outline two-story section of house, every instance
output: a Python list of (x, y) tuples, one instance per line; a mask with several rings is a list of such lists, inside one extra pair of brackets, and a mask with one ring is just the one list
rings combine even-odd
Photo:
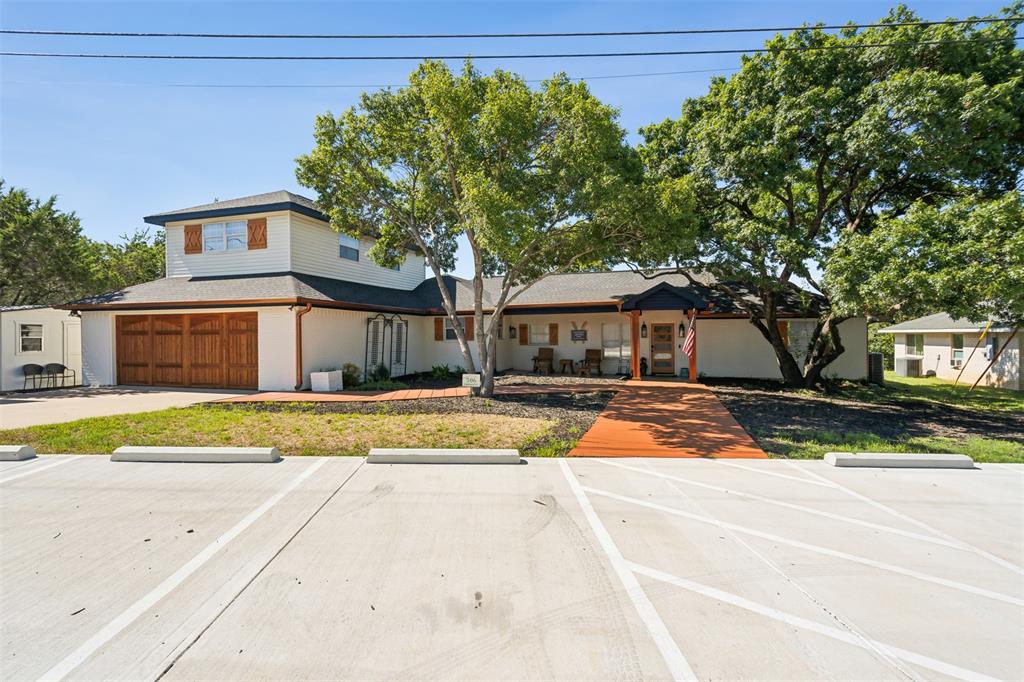
[[(274, 390), (308, 389), (312, 372), (354, 364), (362, 374), (382, 364), (394, 377), (429, 370), (435, 365), (464, 365), (452, 321), (444, 315), (437, 279), (426, 271), (423, 255), (411, 248), (398, 268), (381, 267), (367, 255), (373, 240), (353, 238), (335, 231), (313, 201), (285, 190), (155, 214), (144, 219), (166, 230), (166, 278), (67, 304), (81, 316), (84, 383), (91, 385), (149, 385)], [(749, 321), (749, 314), (714, 292), (707, 274), (660, 273), (654, 280), (628, 270), (551, 275), (520, 293), (502, 315), (496, 369), (659, 375), (695, 378), (702, 376), (780, 378), (773, 348)], [(798, 360), (805, 353), (815, 325), (815, 295), (795, 289), (779, 303), (780, 327)], [(866, 377), (866, 322), (858, 317), (840, 325), (845, 351), (828, 369), (827, 375), (855, 379)], [(442, 278), (471, 341), (475, 341), (471, 282), (447, 275)], [(501, 277), (483, 279), (483, 305), (487, 324), (502, 285)]]

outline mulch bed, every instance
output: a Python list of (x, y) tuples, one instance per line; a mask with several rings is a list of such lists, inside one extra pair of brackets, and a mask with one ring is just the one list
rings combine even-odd
[(718, 384), (709, 386), (744, 428), (756, 439), (791, 435), (803, 431), (827, 431), (837, 433), (870, 433), (889, 439), (904, 437), (937, 437), (954, 438), (977, 437), (1004, 439), (1024, 443), (1024, 414), (1009, 412), (990, 413), (915, 400), (894, 399), (883, 403), (873, 403), (851, 400), (825, 394), (795, 393), (776, 389)]
[(522, 455), (528, 456), (548, 446), (575, 440), (588, 430), (615, 393), (600, 390), (600, 386), (595, 386), (595, 392), (581, 393), (555, 393), (503, 396), (488, 399), (469, 397), (373, 402), (321, 402), (299, 403), (263, 402), (255, 403), (206, 403), (202, 406), (211, 409), (243, 409), (247, 410), (307, 412), (317, 414), (344, 413), (392, 415), (397, 414), (484, 414), (554, 420), (555, 425), (548, 434), (522, 448)]

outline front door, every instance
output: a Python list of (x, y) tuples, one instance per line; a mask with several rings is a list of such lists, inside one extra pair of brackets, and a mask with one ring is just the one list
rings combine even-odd
[(675, 375), (673, 324), (652, 324), (651, 348), (652, 360), (652, 374), (659, 375)]

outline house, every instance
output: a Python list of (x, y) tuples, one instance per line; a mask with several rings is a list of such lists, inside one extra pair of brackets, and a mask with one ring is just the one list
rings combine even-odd
[[(81, 316), (85, 352), (84, 375), (89, 385), (136, 384), (287, 390), (309, 387), (309, 372), (355, 363), (361, 370), (383, 364), (396, 376), (430, 370), (433, 365), (461, 366), (463, 362), (451, 323), (444, 315), (438, 281), (427, 273), (423, 255), (411, 248), (398, 268), (380, 267), (366, 256), (373, 239), (354, 239), (334, 231), (311, 199), (281, 191), (161, 213), (144, 219), (166, 230), (166, 278), (67, 304)], [(703, 285), (676, 274), (650, 280), (626, 270), (553, 275), (524, 291), (505, 312), (496, 354), (498, 369), (530, 370), (540, 347), (552, 347), (557, 371), (564, 360), (581, 361), (588, 349), (600, 351), (605, 373), (636, 373), (644, 357), (652, 374), (776, 378), (781, 376), (771, 347), (732, 305)], [(867, 370), (866, 322), (852, 318), (841, 325), (846, 352), (827, 369), (831, 375), (863, 380)], [(796, 291), (781, 306), (784, 330), (793, 348), (805, 346), (815, 322), (807, 294)], [(443, 279), (472, 335), (472, 287), (467, 281), (447, 275)], [(692, 361), (682, 350), (688, 316), (696, 314), (697, 351)], [(493, 302), (501, 282), (496, 278), (485, 281), (485, 305)]]
[[(938, 313), (883, 328), (878, 332), (894, 335), (896, 373), (901, 376), (927, 376), (931, 374), (939, 378), (953, 381), (957, 379), (970, 385), (981, 377), (980, 385), (1024, 390), (1024, 366), (1021, 362), (1021, 336), (1017, 334), (1010, 338), (1015, 329), (1003, 323), (978, 323), (960, 318), (953, 318), (945, 313)], [(990, 363), (998, 349), (1007, 344), (995, 363), (989, 368)], [(984, 339), (979, 338), (988, 327)]]
[[(45, 366), (52, 363), (60, 363), (73, 371), (78, 382), (82, 375), (82, 348), (80, 338), (81, 327), (79, 318), (70, 315), (68, 311), (44, 306), (0, 307), (0, 391), (8, 391), (37, 388), (53, 384), (41, 378), (25, 382), (23, 367), (27, 365)], [(57, 380), (56, 385), (74, 385), (69, 372), (65, 381)]]

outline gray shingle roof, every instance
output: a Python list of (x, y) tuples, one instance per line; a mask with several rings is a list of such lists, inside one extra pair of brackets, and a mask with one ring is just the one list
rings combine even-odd
[[(300, 299), (323, 301), (384, 310), (399, 310), (429, 314), (443, 311), (441, 293), (433, 277), (426, 279), (412, 290), (395, 289), (293, 272), (253, 275), (166, 278), (71, 302), (68, 307), (112, 306), (141, 308), (157, 304), (210, 304), (218, 302), (294, 301)], [(690, 285), (684, 275), (672, 274), (652, 280), (630, 271), (608, 271), (553, 275), (533, 285), (512, 302), (512, 307), (527, 308), (532, 306), (613, 305), (625, 302), (628, 298), (665, 284), (683, 289), (694, 299), (715, 303), (714, 313), (734, 313), (739, 311), (728, 299), (699, 283)], [(473, 289), (470, 281), (446, 275), (444, 281), (460, 312), (473, 310)], [(802, 300), (799, 291), (795, 290), (789, 300), (780, 305), (780, 312), (791, 314), (813, 314), (806, 299)], [(484, 306), (491, 309), (500, 294), (501, 278), (487, 278), (484, 283)], [(698, 281), (709, 282), (708, 276), (702, 276)]]
[(327, 222), (327, 217), (318, 209), (314, 200), (285, 190), (271, 192), (221, 201), (174, 210), (148, 216), (143, 219), (148, 223), (163, 226), (168, 222), (216, 217), (261, 211), (292, 210)]
[[(899, 323), (879, 330), (879, 333), (923, 333), (933, 331), (962, 331), (966, 332), (981, 331), (986, 326), (987, 322), (973, 322), (965, 318), (954, 318), (945, 313), (938, 313)], [(994, 322), (989, 331), (1002, 332), (1013, 331), (1006, 323)]]

